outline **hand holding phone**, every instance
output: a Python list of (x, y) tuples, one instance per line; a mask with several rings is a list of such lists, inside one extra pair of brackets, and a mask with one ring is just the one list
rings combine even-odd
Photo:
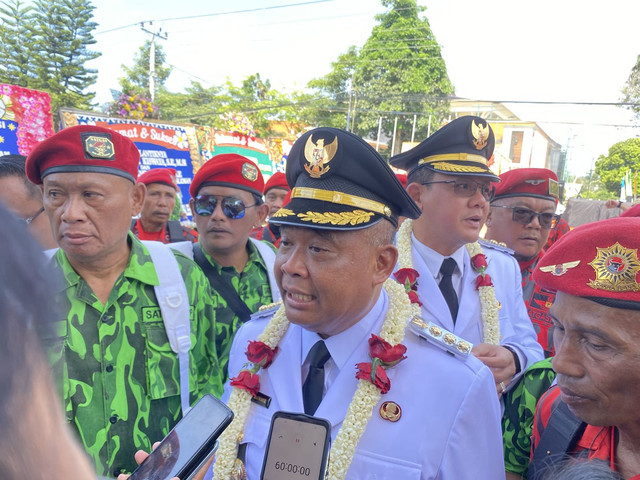
[(274, 413), (272, 418), (268, 442), (261, 475), (261, 480), (324, 480), (330, 441), (330, 433), (331, 425), (327, 420), (303, 414), (298, 414), (279, 411)]
[(190, 480), (213, 455), (217, 438), (231, 422), (233, 418), (233, 412), (222, 402), (211, 395), (204, 395), (175, 426), (153, 451), (130, 476), (129, 480), (168, 480), (174, 477), (184, 480)]

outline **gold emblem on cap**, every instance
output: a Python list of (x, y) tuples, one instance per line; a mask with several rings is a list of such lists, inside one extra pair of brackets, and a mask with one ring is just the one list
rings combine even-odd
[(483, 126), (475, 124), (477, 123), (473, 119), (471, 126), (471, 132), (474, 139), (473, 143), (476, 149), (480, 150), (486, 147), (488, 140), (490, 132), (489, 125), (487, 124)]
[(291, 209), (281, 208), (274, 213), (272, 217), (274, 218), (290, 216), (294, 215), (294, 213)]
[(635, 279), (640, 269), (640, 263), (637, 253), (637, 249), (630, 249), (622, 246), (617, 242), (613, 245), (606, 248), (601, 248), (597, 247), (597, 254), (593, 261), (589, 263), (594, 269), (596, 275), (596, 279), (588, 281), (588, 286), (597, 289), (616, 292), (629, 291), (640, 291), (640, 285)]
[(555, 276), (561, 276), (565, 274), (568, 270), (577, 266), (580, 264), (580, 260), (569, 262), (559, 264), (540, 267), (541, 272), (550, 273)]
[(384, 401), (381, 405), (379, 409), (379, 413), (382, 419), (387, 420), (392, 422), (396, 422), (400, 419), (402, 415), (402, 411), (400, 406), (396, 403), (392, 401)]
[(84, 146), (85, 152), (93, 158), (106, 159), (113, 159), (115, 155), (115, 150), (113, 142), (108, 137), (101, 135), (89, 135), (84, 138)]
[(350, 212), (313, 212), (309, 211), (305, 213), (300, 213), (296, 215), (304, 221), (308, 221), (319, 224), (325, 224), (329, 223), (333, 225), (356, 225), (364, 223), (370, 220), (370, 219), (375, 213), (361, 210), (354, 210)]
[(256, 181), (258, 177), (258, 169), (253, 163), (247, 162), (242, 165), (242, 169), (241, 172), (243, 177), (248, 180), (252, 182)]
[(305, 158), (308, 163), (304, 167), (312, 178), (319, 178), (324, 174), (329, 171), (330, 167), (328, 164), (336, 154), (338, 146), (338, 141), (337, 137), (328, 145), (324, 146), (324, 139), (319, 139), (316, 144), (312, 140), (311, 135), (310, 135), (305, 145), (304, 152)]

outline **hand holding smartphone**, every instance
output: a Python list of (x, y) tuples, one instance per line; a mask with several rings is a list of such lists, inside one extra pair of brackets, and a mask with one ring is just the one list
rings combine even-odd
[(174, 427), (158, 446), (139, 466), (130, 476), (128, 480), (168, 480), (174, 477), (184, 480), (190, 480), (214, 453), (217, 438), (233, 420), (233, 412), (222, 402), (211, 395), (207, 394), (198, 401), (191, 409)]

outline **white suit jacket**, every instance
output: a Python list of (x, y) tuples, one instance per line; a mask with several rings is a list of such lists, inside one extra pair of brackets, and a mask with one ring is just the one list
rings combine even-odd
[[(407, 348), (406, 359), (387, 371), (392, 389), (381, 398), (357, 447), (355, 456), (347, 475), (347, 479), (423, 480), (504, 479), (504, 472), (499, 404), (491, 371), (473, 356), (462, 359), (455, 357), (408, 331), (403, 343)], [(303, 412), (301, 366), (304, 360), (301, 351), (302, 327), (291, 325), (280, 345), (280, 349), (272, 365), (261, 373), (261, 392), (273, 398), (269, 409), (252, 403), (243, 441), (247, 443), (246, 464), (249, 480), (259, 479), (272, 415), (275, 411)], [(348, 360), (328, 389), (315, 415), (328, 420), (332, 426), (331, 437), (335, 439), (357, 386), (355, 364), (368, 361), (368, 334), (355, 344)], [(266, 317), (257, 316), (243, 325), (236, 334), (229, 360), (230, 377), (236, 376), (246, 362), (245, 350), (249, 340), (254, 340), (263, 331), (272, 313)], [(379, 413), (380, 403), (393, 400), (402, 408), (402, 417), (396, 424), (382, 419)], [(375, 322), (374, 333), (378, 333), (387, 309), (385, 292), (382, 313)], [(228, 382), (222, 399), (227, 399), (230, 393)]]
[[(522, 297), (521, 274), (516, 260), (510, 255), (483, 241), (482, 246), (487, 259), (488, 266), (486, 270), (493, 282), (497, 299), (501, 305), (499, 317), (501, 336), (501, 344), (514, 347), (519, 354), (522, 372), (531, 364), (544, 359), (544, 353), (539, 343)], [(412, 259), (414, 268), (421, 275), (418, 279), (418, 293), (422, 306), (422, 315), (424, 320), (433, 322), (474, 344), (482, 343), (482, 326), (479, 294), (475, 287), (475, 282), (478, 274), (473, 270), (467, 248), (463, 246), (464, 252), (464, 267), (459, 298), (459, 312), (454, 326), (448, 307), (439, 287), (416, 248), (412, 248)], [(412, 235), (412, 244), (418, 241)], [(521, 376), (517, 375), (514, 381)]]

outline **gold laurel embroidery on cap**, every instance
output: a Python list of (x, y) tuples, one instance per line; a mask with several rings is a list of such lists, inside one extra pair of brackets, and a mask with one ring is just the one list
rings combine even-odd
[(565, 274), (568, 270), (577, 266), (580, 264), (580, 260), (569, 262), (565, 263), (540, 267), (540, 271), (547, 273), (550, 273), (555, 276), (561, 276)]
[(486, 173), (488, 169), (479, 167), (471, 166), (462, 166), (448, 163), (444, 162), (437, 162), (431, 164), (435, 169), (445, 171), (449, 171), (462, 173), (466, 173), (479, 172)]
[(85, 137), (84, 142), (85, 150), (91, 157), (105, 159), (112, 159), (115, 155), (114, 143), (107, 137), (99, 135), (92, 135)]
[(254, 164), (247, 162), (242, 165), (242, 176), (246, 179), (252, 182), (256, 181), (258, 177), (258, 172), (257, 168)]
[(273, 214), (273, 218), (290, 216), (294, 215), (294, 212), (292, 210), (284, 208), (281, 208)]
[(304, 152), (305, 158), (308, 163), (304, 167), (312, 178), (319, 178), (324, 174), (328, 172), (330, 168), (328, 164), (334, 157), (337, 151), (338, 145), (338, 140), (337, 136), (329, 145), (324, 146), (324, 139), (319, 139), (316, 144), (312, 140), (311, 135), (310, 135), (305, 145)]
[(480, 150), (486, 147), (488, 140), (490, 131), (488, 123), (484, 126), (475, 124), (477, 123), (473, 119), (471, 126), (471, 132), (474, 139), (473, 143), (476, 149)]
[(352, 225), (356, 225), (364, 223), (368, 221), (374, 213), (361, 210), (355, 210), (351, 212), (322, 212), (324, 213), (307, 211), (306, 213), (300, 213), (296, 215), (304, 221), (309, 221), (313, 223), (324, 224), (329, 223), (333, 225), (344, 225), (348, 224)]
[(589, 263), (593, 268), (597, 278), (588, 282), (588, 286), (597, 289), (616, 292), (629, 291), (640, 291), (640, 285), (635, 279), (640, 269), (640, 262), (638, 258), (637, 249), (631, 249), (621, 246), (617, 241), (614, 245), (604, 248), (597, 247), (597, 254), (593, 261)]

